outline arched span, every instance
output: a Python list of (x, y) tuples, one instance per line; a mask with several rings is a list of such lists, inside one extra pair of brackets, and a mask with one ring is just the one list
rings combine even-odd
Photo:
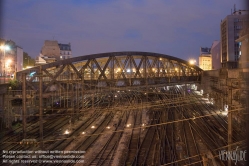
[(194, 65), (190, 65), (187, 61), (171, 56), (163, 54), (146, 52), (138, 52), (130, 51), (128, 52), (114, 52), (95, 54), (76, 57), (51, 63), (18, 72), (16, 77), (21, 80), (21, 74), (26, 74), (27, 85), (33, 89), (37, 89), (36, 82), (38, 82), (39, 78), (43, 78), (44, 86), (43, 91), (48, 91), (54, 88), (50, 87), (64, 87), (63, 83), (69, 82), (74, 83), (83, 83), (87, 85), (98, 87), (113, 86), (140, 86), (152, 84), (159, 84), (183, 82), (196, 81), (200, 81), (202, 70), (198, 67)]
[[(75, 63), (75, 62), (87, 60), (95, 58), (101, 58), (110, 57), (127, 56), (131, 56), (138, 55), (155, 57), (164, 58), (171, 60), (173, 60), (183, 64), (190, 65), (189, 62), (186, 61), (182, 59), (168, 55), (164, 54), (148, 52), (143, 52), (129, 51), (125, 51), (123, 52), (114, 52), (102, 53), (86, 55), (75, 57), (68, 59), (62, 60), (55, 62), (47, 64), (42, 65), (42, 69), (44, 69), (59, 65), (63, 64), (67, 65), (65, 64)], [(192, 65), (191, 66), (197, 70), (202, 71), (198, 66)], [(19, 73), (29, 71), (29, 69), (26, 70), (18, 72)], [(32, 69), (34, 69), (33, 67)]]

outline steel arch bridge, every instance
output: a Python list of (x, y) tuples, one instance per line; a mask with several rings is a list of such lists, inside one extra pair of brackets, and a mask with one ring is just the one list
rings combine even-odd
[[(157, 53), (143, 52), (112, 52), (108, 53), (104, 53), (82, 56), (54, 62), (18, 72), (17, 73), (17, 79), (27, 83), (26, 89), (33, 90), (38, 90), (38, 83), (40, 79), (42, 82), (42, 89), (43, 93), (51, 91), (55, 91), (59, 89), (64, 90), (66, 89), (65, 83), (73, 84), (75, 83), (74, 87), (83, 86), (85, 90), (95, 88), (115, 87), (136, 86), (142, 86), (160, 84), (182, 83), (191, 82), (200, 82), (202, 69), (194, 65), (190, 65), (187, 61), (167, 55)], [(25, 80), (21, 77), (25, 77)]]
[[(82, 56), (59, 61), (31, 68), (23, 71), (17, 72), (16, 77), (22, 84), (21, 94), (15, 94), (12, 92), (13, 96), (20, 96), (17, 98), (27, 102), (22, 102), (22, 110), (23, 124), (23, 129), (24, 137), (26, 137), (26, 118), (31, 114), (36, 116), (39, 111), (40, 136), (42, 141), (43, 129), (43, 113), (48, 114), (55, 109), (58, 113), (61, 111), (66, 111), (65, 115), (70, 115), (70, 117), (77, 118), (85, 112), (89, 111), (89, 107), (93, 110), (107, 108), (124, 109), (122, 105), (119, 108), (114, 105), (117, 100), (131, 103), (130, 107), (135, 108), (133, 102), (139, 95), (141, 102), (146, 99), (143, 105), (147, 107), (152, 107), (153, 103), (150, 103), (149, 98), (153, 97), (156, 90), (163, 89), (169, 91), (171, 86), (175, 84), (185, 84), (184, 87), (188, 86), (192, 83), (200, 83), (202, 71), (199, 67), (189, 64), (188, 62), (178, 58), (163, 54), (144, 52), (113, 52), (109, 53), (105, 53)], [(162, 101), (165, 103), (189, 102), (187, 97), (176, 100), (169, 99)], [(156, 106), (159, 103), (154, 103)]]

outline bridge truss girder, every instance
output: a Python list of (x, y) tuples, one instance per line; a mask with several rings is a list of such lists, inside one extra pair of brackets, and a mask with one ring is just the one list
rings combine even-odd
[[(57, 91), (59, 89), (63, 91), (67, 89), (68, 84), (74, 84), (72, 88), (81, 87), (86, 90), (94, 87), (96, 88), (130, 86), (141, 86), (155, 84), (164, 84), (196, 81), (200, 81), (202, 70), (196, 66), (191, 65), (186, 61), (170, 56), (161, 54), (142, 52), (115, 52), (111, 53), (107, 53), (90, 55), (77, 57), (39, 66), (19, 72), (17, 74), (17, 78), (21, 78), (21, 74), (26, 74), (26, 79), (27, 89), (38, 90), (38, 85), (37, 83), (41, 78), (43, 82), (42, 93), (48, 93), (51, 91)], [(41, 73), (38, 71), (41, 67)]]

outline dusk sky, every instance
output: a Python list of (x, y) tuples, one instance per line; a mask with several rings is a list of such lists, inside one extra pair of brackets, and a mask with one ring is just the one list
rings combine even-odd
[(33, 57), (38, 56), (45, 40), (56, 40), (60, 43), (71, 43), (73, 57), (97, 53), (121, 51), (139, 51), (161, 53), (177, 57), (186, 60), (190, 58), (198, 58), (200, 51), (200, 47), (211, 47), (213, 40), (220, 40), (220, 22), (227, 15), (231, 14), (231, 10), (236, 3), (236, 10), (245, 9), (244, 0), (73, 0), (67, 1), (55, 0), (51, 1), (47, 0), (6, 0), (3, 7), (3, 33), (2, 38), (15, 41), (17, 45), (21, 46), (23, 50)]

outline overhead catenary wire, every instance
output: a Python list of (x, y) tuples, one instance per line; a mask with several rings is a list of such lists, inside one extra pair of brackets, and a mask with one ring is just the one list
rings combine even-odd
[[(180, 119), (180, 120), (173, 121), (162, 123), (155, 124), (142, 126), (141, 127), (131, 128), (126, 128), (126, 130), (132, 130), (144, 128), (146, 128), (160, 126), (174, 123), (178, 123), (179, 122), (193, 120), (198, 119), (211, 116), (216, 115), (218, 114), (216, 113), (212, 113), (214, 114), (210, 114), (201, 116), (197, 116), (193, 118)], [(100, 133), (98, 134), (89, 134), (89, 135), (87, 134), (71, 138), (72, 137), (58, 139), (48, 140), (44, 140), (44, 142), (48, 142), (60, 140), (71, 139), (75, 139), (79, 137), (91, 136), (98, 135), (107, 134), (105, 133)], [(111, 130), (108, 132), (124, 132), (125, 130), (121, 130), (111, 131)], [(234, 109), (236, 110), (231, 110), (228, 112), (234, 112), (242, 109)], [(5, 143), (15, 143), (19, 144), (21, 142), (2, 142)], [(108, 111), (111, 112), (113, 111)]]

